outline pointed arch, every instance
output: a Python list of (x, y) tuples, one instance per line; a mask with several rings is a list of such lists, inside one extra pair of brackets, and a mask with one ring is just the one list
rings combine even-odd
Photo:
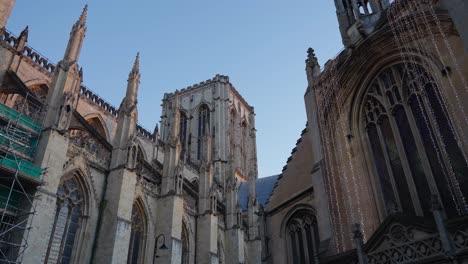
[(88, 124), (90, 125), (102, 136), (109, 142), (110, 141), (110, 137), (108, 129), (101, 115), (99, 114), (94, 113), (92, 114), (87, 115), (84, 117)]
[(82, 254), (81, 250), (84, 241), (83, 239), (87, 226), (86, 219), (89, 211), (90, 193), (86, 185), (85, 178), (80, 169), (76, 169), (66, 174), (61, 178), (59, 186), (57, 190), (57, 200), (53, 218), (50, 229), (49, 242), (46, 253), (44, 263), (72, 263), (77, 261)]
[(89, 206), (87, 206), (84, 211), (85, 215), (89, 215), (89, 209), (97, 207), (97, 201), (98, 197), (94, 180), (92, 173), (87, 160), (85, 156), (82, 154), (71, 159), (65, 163), (63, 174), (66, 175), (73, 174), (77, 175), (85, 193), (84, 199), (86, 199), (85, 204)]
[(181, 237), (182, 249), (181, 260), (181, 264), (189, 264), (190, 262), (190, 253), (189, 255), (191, 241), (190, 240), (190, 235), (188, 226), (185, 220), (183, 220), (182, 223)]
[(179, 129), (180, 129), (179, 133), (179, 137), (180, 143), (182, 147), (182, 156), (184, 155), (187, 147), (187, 142), (189, 122), (189, 117), (186, 111), (181, 109), (180, 112), (180, 120)]
[(315, 211), (311, 206), (303, 204), (294, 207), (287, 213), (282, 222), (281, 229), (281, 235), (284, 236), (285, 246), (288, 263), (317, 263), (320, 245), (320, 241), (317, 221)]
[[(428, 197), (435, 196), (440, 197), (444, 211), (449, 217), (467, 214), (465, 200), (468, 195), (468, 181), (463, 177), (468, 171), (467, 161), (462, 150), (457, 143), (457, 137), (438, 82), (437, 74), (428, 67), (429, 63), (421, 64), (419, 59), (412, 62), (396, 62), (381, 68), (377, 73), (371, 75), (372, 80), (366, 87), (359, 110), (360, 119), (358, 122), (363, 140), (363, 145), (367, 145), (369, 152), (367, 159), (376, 182), (376, 194), (380, 201), (382, 214), (387, 215), (397, 211), (423, 216), (431, 216), (431, 203)], [(376, 98), (380, 98), (379, 104), (374, 103)], [(384, 118), (378, 118), (384, 113)]]
[(143, 200), (139, 196), (135, 201), (132, 208), (131, 229), (129, 248), (127, 260), (127, 264), (139, 264), (144, 263), (145, 257), (147, 240), (148, 228), (147, 212), (146, 212)]
[(207, 134), (211, 134), (210, 127), (210, 109), (208, 105), (209, 104), (204, 103), (199, 105), (198, 110), (198, 129), (197, 160), (201, 160), (203, 153), (202, 138)]

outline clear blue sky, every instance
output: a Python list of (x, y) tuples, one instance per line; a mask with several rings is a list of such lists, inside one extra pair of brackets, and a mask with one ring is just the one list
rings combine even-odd
[(87, 33), (79, 63), (84, 69), (84, 84), (117, 107), (125, 93), (126, 81), (136, 53), (141, 52), (141, 82), (138, 100), (139, 122), (151, 132), (159, 120), (162, 95), (211, 78), (218, 73), (230, 76), (231, 82), (249, 103), (255, 107), (256, 113), (259, 177), (267, 176), (280, 173), (306, 122), (306, 117), (303, 96), (307, 85), (304, 62), (307, 48), (314, 47), (321, 66), (342, 48), (333, 1), (303, 0), (286, 1), (272, 0), (238, 0), (234, 1), (218, 0), (134, 0), (93, 1), (73, 0), (18, 0), (6, 28), (17, 36), (25, 26), (29, 25), (29, 44), (56, 64), (63, 55), (71, 27), (80, 14), (84, 4), (89, 3)]

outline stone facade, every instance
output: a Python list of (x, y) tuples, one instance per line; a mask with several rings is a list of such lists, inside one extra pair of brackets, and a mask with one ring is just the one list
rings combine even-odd
[(398, 0), (336, 0), (337, 16), (345, 49), (321, 68), (313, 51), (309, 48), (306, 63), (307, 88), (304, 97), (308, 121), (280, 175), (258, 179), (254, 108), (245, 101), (226, 76), (218, 75), (207, 81), (164, 95), (160, 124), (151, 133), (138, 125), (138, 94), (140, 77), (140, 59), (138, 54), (129, 74), (126, 92), (119, 107), (114, 107), (82, 85), (83, 75), (78, 63), (82, 45), (85, 40), (87, 6), (73, 27), (63, 59), (55, 65), (27, 45), (28, 27), (16, 37), (4, 28), (15, 1), (0, 1), (0, 174), (0, 262), (12, 263), (279, 263), (468, 263), (468, 183), (467, 179), (468, 119), (467, 114), (468, 84), (466, 4), (462, 1)]
[[(0, 202), (4, 204), (0, 226), (3, 231), (13, 226), (2, 239), (0, 262), (9, 261), (28, 263), (260, 263), (258, 204), (255, 198), (255, 189), (250, 191), (248, 211), (242, 212), (237, 194), (241, 182), (251, 182), (254, 187), (257, 176), (257, 168), (254, 108), (245, 101), (226, 76), (218, 75), (211, 79), (164, 96), (160, 123), (152, 133), (138, 125), (137, 101), (140, 77), (140, 59), (138, 55), (128, 77), (127, 90), (119, 107), (114, 107), (82, 85), (82, 71), (78, 64), (82, 45), (85, 40), (87, 6), (73, 27), (63, 59), (55, 65), (27, 46), (28, 28), (17, 37), (3, 28), (15, 1), (2, 1), (0, 5), (1, 19), (0, 70), (2, 109), (2, 131), (9, 129), (16, 133), (35, 132), (23, 128), (29, 121), (38, 126), (38, 140), (30, 156), (19, 155), (17, 143), (10, 137), (2, 141), (1, 172), (9, 180), (1, 180), (0, 185), (7, 186), (13, 181), (20, 185), (2, 189)], [(6, 212), (14, 202), (13, 192), (30, 199), (28, 205), (18, 207), (28, 215), (23, 222), (18, 212)], [(26, 161), (41, 174), (34, 177), (18, 168)], [(5, 165), (7, 155), (13, 155), (17, 163)], [(38, 106), (38, 116), (33, 119), (33, 106)], [(10, 246), (18, 240), (20, 251)], [(8, 135), (1, 133), (2, 140)]]
[(468, 69), (466, 46), (468, 42), (466, 38), (466, 5), (460, 1), (440, 1), (336, 0), (337, 15), (345, 49), (321, 68), (316, 59), (313, 49), (309, 49), (306, 64), (308, 86), (304, 95), (308, 122), (263, 211), (264, 234), (263, 263), (468, 263), (467, 209), (465, 200), (468, 194), (467, 176), (467, 128), (466, 109)]

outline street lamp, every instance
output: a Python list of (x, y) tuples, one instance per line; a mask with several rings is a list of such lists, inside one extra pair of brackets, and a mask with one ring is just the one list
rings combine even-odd
[(164, 234), (161, 234), (157, 236), (155, 243), (154, 255), (153, 260), (153, 264), (154, 264), (155, 260), (155, 258), (159, 258), (158, 254), (157, 256), (157, 251), (158, 247), (157, 247), (159, 239), (160, 238), (162, 237), (163, 238), (162, 245), (158, 248), (162, 250), (167, 250), (168, 248), (165, 244), (165, 238)]

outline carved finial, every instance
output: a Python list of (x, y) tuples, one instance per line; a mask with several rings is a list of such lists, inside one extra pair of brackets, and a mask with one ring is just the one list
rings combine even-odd
[(306, 61), (307, 64), (310, 64), (310, 66), (314, 66), (318, 65), (318, 61), (316, 57), (315, 52), (313, 48), (309, 48), (307, 51), (308, 55), (308, 57)]
[(159, 132), (159, 126), (157, 123), (154, 130), (155, 135), (157, 132)]
[(129, 75), (129, 79), (134, 79), (132, 78), (140, 77), (139, 69), (140, 67), (140, 58), (139, 51), (136, 56), (132, 70)]
[(320, 73), (320, 67), (314, 51), (312, 48), (309, 48), (307, 52), (308, 53), (308, 57), (306, 61), (306, 71), (309, 87), (312, 87), (316, 78)]
[(25, 41), (27, 41), (29, 30), (29, 26), (26, 26), (24, 30), (20, 33), (19, 38), (22, 39), (23, 39), (24, 37)]
[(28, 37), (29, 29), (27, 25), (25, 28), (20, 34), (18, 38), (18, 42), (15, 44), (16, 48), (18, 51), (22, 51), (24, 48), (28, 39)]
[(86, 4), (83, 9), (82, 13), (79, 19), (77, 24), (83, 26), (86, 24), (86, 20), (88, 8), (88, 5)]
[(83, 69), (84, 68), (80, 67), (79, 72), (79, 76), (83, 81)]

